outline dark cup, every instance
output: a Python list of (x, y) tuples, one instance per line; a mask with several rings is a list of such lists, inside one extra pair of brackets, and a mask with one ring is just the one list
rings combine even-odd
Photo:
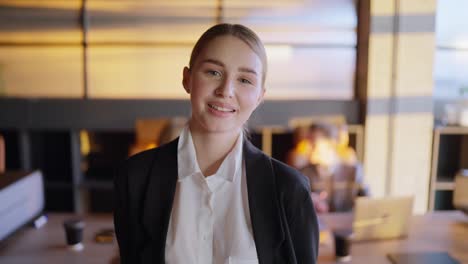
[(335, 244), (335, 253), (337, 261), (342, 262), (346, 262), (351, 260), (351, 249), (352, 235), (352, 231), (347, 229), (343, 230), (334, 230), (333, 232)]
[(83, 230), (85, 225), (84, 221), (83, 221), (79, 219), (71, 219), (64, 221), (64, 225), (66, 236), (67, 244), (70, 246), (74, 247), (78, 250), (82, 249), (82, 244), (81, 244), (83, 236)]

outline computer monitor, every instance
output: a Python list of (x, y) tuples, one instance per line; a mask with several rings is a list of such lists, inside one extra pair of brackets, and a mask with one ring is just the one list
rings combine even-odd
[(44, 208), (44, 188), (43, 179), (41, 171), (27, 172), (7, 172), (0, 175), (0, 243), (7, 237), (15, 231), (32, 220), (40, 214)]
[(387, 239), (403, 237), (407, 236), (408, 232), (409, 224), (413, 206), (413, 196), (406, 196), (404, 197), (376, 198), (358, 197), (355, 202), (355, 209), (353, 225), (353, 239), (356, 241), (382, 239)]

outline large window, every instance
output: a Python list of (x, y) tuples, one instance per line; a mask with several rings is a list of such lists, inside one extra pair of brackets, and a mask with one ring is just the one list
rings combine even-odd
[(286, 1), (272, 1), (268, 6), (261, 1), (236, 0), (224, 0), (223, 19), (230, 23), (239, 23), (247, 25), (255, 30), (266, 44), (269, 61), (269, 71), (266, 85), (268, 90), (266, 98), (275, 99), (352, 99), (356, 59), (356, 37), (357, 17), (353, 1), (340, 0), (324, 1)]
[(468, 97), (468, 21), (466, 17), (468, 8), (468, 1), (458, 0), (444, 0), (438, 2), (436, 20), (436, 47), (434, 70), (434, 77), (435, 81), (434, 90), (434, 95), (435, 99), (457, 99), (461, 96)]
[(115, 0), (71, 0), (13, 1), (3, 0), (0, 5), (0, 96), (21, 97), (62, 97), (115, 98), (188, 98), (181, 86), (182, 68), (188, 64), (190, 51), (196, 40), (204, 30), (218, 22), (241, 23), (253, 28), (260, 36), (266, 45), (269, 61), (269, 69), (267, 81), (267, 99), (340, 99), (347, 100), (353, 98), (356, 57), (356, 38), (357, 16), (353, 0), (303, 0), (248, 1), (244, 0)]
[(81, 0), (55, 1), (47, 0), (37, 1), (29, 0), (15, 1), (1, 0), (0, 6), (0, 96), (23, 97), (73, 97), (78, 98), (83, 97), (83, 60), (82, 35), (79, 21)]

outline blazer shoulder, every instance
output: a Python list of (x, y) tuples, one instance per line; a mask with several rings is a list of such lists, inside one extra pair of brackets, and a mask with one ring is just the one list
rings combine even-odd
[(138, 170), (142, 168), (142, 166), (149, 165), (157, 155), (160, 150), (158, 149), (160, 148), (155, 148), (147, 150), (146, 150), (133, 155), (129, 157), (118, 165), (117, 170), (121, 170), (130, 171)]
[(276, 176), (277, 183), (280, 189), (287, 192), (295, 192), (293, 193), (302, 192), (310, 192), (310, 187), (309, 183), (308, 178), (304, 176), (304, 175), (294, 168), (278, 160), (271, 158), (273, 168), (275, 172)]
[(131, 168), (136, 166), (138, 167), (142, 165), (143, 164), (147, 164), (155, 158), (161, 153), (163, 154), (170, 151), (173, 147), (177, 148), (177, 146), (178, 138), (168, 143), (155, 148), (154, 148), (140, 152), (129, 157), (124, 161), (121, 163), (119, 167), (124, 167)]
[(249, 141), (245, 141), (245, 149), (244, 149), (246, 156), (250, 161), (252, 163), (256, 163), (261, 164), (258, 168), (268, 169), (266, 170), (270, 174), (270, 165), (271, 167), (273, 176), (275, 179), (277, 187), (280, 192), (289, 192), (287, 193), (298, 191), (309, 192), (310, 186), (307, 178), (295, 169), (284, 163), (269, 156), (256, 147)]
[(132, 180), (137, 180), (142, 177), (139, 175), (145, 175), (150, 170), (152, 166), (159, 156), (170, 152), (172, 148), (177, 148), (178, 139), (177, 139), (159, 147), (143, 151), (129, 157), (118, 165), (116, 168), (116, 174), (115, 172), (117, 178), (128, 177), (131, 173), (132, 177)]

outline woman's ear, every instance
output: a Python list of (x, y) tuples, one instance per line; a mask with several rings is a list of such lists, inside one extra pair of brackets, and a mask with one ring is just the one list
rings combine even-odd
[(191, 72), (189, 68), (188, 67), (184, 67), (183, 72), (183, 78), (182, 83), (185, 90), (189, 95), (191, 91), (190, 86), (190, 82)]

